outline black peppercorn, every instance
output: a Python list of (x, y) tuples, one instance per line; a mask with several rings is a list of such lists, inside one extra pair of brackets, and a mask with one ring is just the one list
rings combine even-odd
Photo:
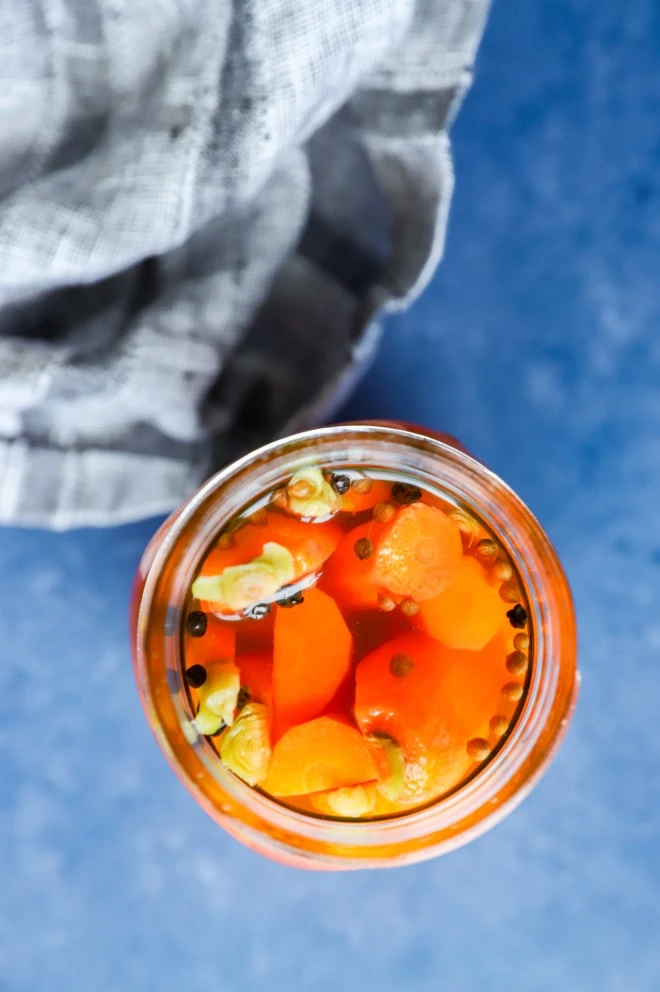
[(507, 611), (506, 615), (512, 627), (517, 629), (521, 629), (525, 627), (527, 620), (527, 613), (523, 606), (518, 603), (511, 610)]
[(348, 476), (339, 474), (333, 474), (330, 478), (330, 485), (335, 492), (340, 495), (344, 495), (350, 490), (350, 480)]
[(202, 637), (206, 633), (207, 627), (207, 617), (205, 613), (201, 611), (193, 611), (187, 615), (186, 626), (187, 630), (191, 637)]
[(200, 688), (206, 681), (207, 677), (207, 672), (204, 666), (197, 664), (187, 669), (185, 673), (185, 680), (190, 687), (196, 689)]
[(300, 605), (304, 602), (304, 598), (302, 592), (297, 592), (291, 596), (282, 600), (278, 601), (278, 606), (285, 608), (291, 608)]
[(391, 492), (392, 498), (397, 504), (407, 506), (422, 499), (422, 493), (419, 487), (403, 482), (398, 482), (393, 484)]

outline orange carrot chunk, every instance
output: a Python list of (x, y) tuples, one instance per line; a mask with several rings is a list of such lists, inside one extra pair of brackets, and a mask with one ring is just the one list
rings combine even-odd
[(304, 795), (361, 784), (375, 780), (377, 776), (375, 765), (366, 743), (358, 731), (344, 722), (328, 716), (324, 716), (291, 728), (280, 739), (274, 747), (267, 778), (263, 786), (266, 791), (276, 796)]
[(340, 611), (333, 599), (318, 589), (313, 588), (303, 591), (304, 603), (288, 609), (277, 607), (274, 631), (273, 698), (274, 714), (274, 734), (275, 740), (293, 726), (319, 716), (335, 696), (350, 671), (353, 646), (353, 640)]
[(373, 547), (383, 534), (384, 526), (375, 522), (368, 522), (352, 529), (344, 535), (335, 552), (327, 562), (323, 572), (321, 586), (347, 611), (374, 609), (378, 607), (378, 587), (373, 577), (374, 563), (373, 554), (364, 558), (359, 557), (355, 550), (358, 542), (369, 541)]
[(438, 596), (423, 602), (419, 616), (419, 623), (427, 633), (451, 648), (476, 651), (484, 647), (494, 636), (503, 623), (503, 605), (497, 590), (488, 580), (486, 570), (474, 557), (464, 557), (457, 579)]
[(360, 662), (356, 671), (355, 718), (364, 735), (386, 734), (401, 747), (405, 763), (404, 781), (399, 800), (404, 803), (418, 803), (434, 797), (456, 786), (473, 765), (465, 747), (469, 739), (488, 735), (488, 721), (497, 708), (504, 672), (505, 642), (500, 634), (481, 652), (451, 650), (424, 634), (412, 632), (397, 637), (379, 647)]
[(402, 509), (392, 523), (386, 526), (386, 530), (376, 549), (373, 571), (373, 580), (395, 595), (408, 597), (420, 602), (438, 595), (458, 576), (462, 559), (462, 543), (459, 528), (441, 509), (422, 503), (416, 503)]

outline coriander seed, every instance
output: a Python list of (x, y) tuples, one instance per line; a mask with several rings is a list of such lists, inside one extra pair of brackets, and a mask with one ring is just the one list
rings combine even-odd
[(476, 762), (480, 762), (486, 759), (489, 755), (491, 750), (488, 741), (483, 738), (475, 738), (467, 741), (466, 749), (469, 757)]
[(357, 557), (361, 560), (367, 560), (372, 554), (374, 549), (371, 541), (368, 538), (364, 537), (357, 540), (354, 545), (354, 551)]

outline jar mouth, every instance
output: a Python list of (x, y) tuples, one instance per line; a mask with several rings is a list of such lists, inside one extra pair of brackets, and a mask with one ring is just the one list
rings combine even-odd
[[(576, 694), (574, 615), (568, 584), (550, 541), (528, 508), (503, 481), (471, 456), (443, 442), (408, 429), (374, 425), (324, 427), (297, 434), (255, 450), (213, 476), (181, 510), (150, 564), (138, 612), (137, 669), (148, 717), (169, 760), (204, 807), (226, 827), (223, 817), (240, 817), (242, 839), (257, 841), (267, 831), (271, 844), (315, 849), (315, 860), (361, 860), (378, 852), (388, 863), (420, 860), (464, 843), (504, 817), (528, 793), (547, 766), (564, 733)], [(501, 538), (522, 582), (533, 636), (533, 654), (528, 687), (512, 729), (489, 761), (457, 789), (429, 804), (394, 816), (350, 822), (296, 810), (249, 787), (225, 769), (206, 740), (198, 737), (192, 725), (179, 672), (180, 629), (184, 604), (191, 580), (213, 536), (250, 501), (275, 488), (294, 471), (313, 460), (330, 469), (347, 465), (407, 472), (482, 519)]]

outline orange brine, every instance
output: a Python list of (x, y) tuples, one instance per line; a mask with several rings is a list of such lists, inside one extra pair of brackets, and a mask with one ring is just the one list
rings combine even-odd
[(212, 540), (191, 584), (182, 619), (181, 678), (186, 687), (190, 721), (225, 769), (268, 797), (310, 816), (353, 820), (399, 816), (451, 794), (483, 769), (504, 744), (522, 707), (531, 676), (534, 634), (523, 587), (509, 551), (474, 511), (411, 475), (367, 470), (358, 465), (310, 464), (241, 510)]

